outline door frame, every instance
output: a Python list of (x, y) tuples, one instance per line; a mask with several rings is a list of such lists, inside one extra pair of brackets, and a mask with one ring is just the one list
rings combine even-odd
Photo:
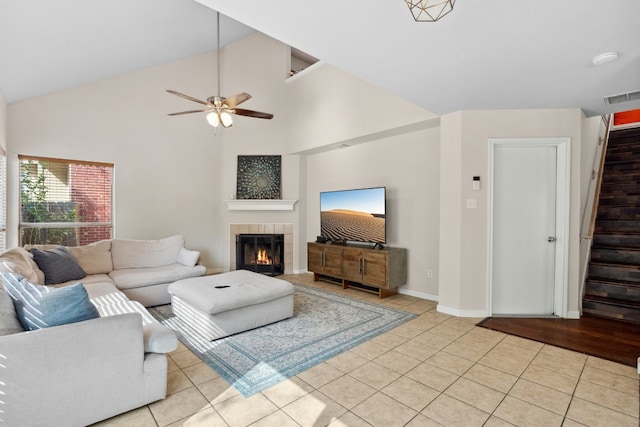
[(570, 202), (571, 137), (551, 137), (549, 138), (489, 138), (489, 175), (488, 202), (488, 264), (487, 311), (491, 317), (493, 313), (492, 303), (493, 271), (493, 218), (494, 198), (493, 189), (495, 148), (500, 146), (523, 147), (547, 147), (551, 146), (556, 148), (556, 226), (554, 290), (554, 315), (564, 318), (568, 317), (568, 280), (569, 238)]

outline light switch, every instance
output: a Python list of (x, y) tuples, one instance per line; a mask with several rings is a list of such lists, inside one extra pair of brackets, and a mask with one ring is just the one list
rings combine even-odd
[(477, 208), (477, 199), (467, 199), (466, 201), (466, 205), (467, 209), (473, 209)]

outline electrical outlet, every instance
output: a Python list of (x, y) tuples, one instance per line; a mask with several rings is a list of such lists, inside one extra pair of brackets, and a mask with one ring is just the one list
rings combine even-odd
[(433, 271), (432, 269), (428, 269), (427, 272), (427, 276), (430, 278), (434, 277), (433, 276)]

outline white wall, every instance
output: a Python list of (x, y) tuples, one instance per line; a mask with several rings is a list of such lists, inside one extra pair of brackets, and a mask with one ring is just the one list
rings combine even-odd
[[(308, 210), (307, 217), (306, 241), (314, 241), (320, 230), (319, 192), (324, 191), (382, 186), (387, 188), (387, 246), (408, 248), (408, 284), (401, 288), (401, 292), (434, 299), (438, 293), (438, 270), (439, 256), (438, 252), (439, 230), (439, 177), (440, 171), (439, 154), (440, 136), (438, 127), (425, 130), (401, 135), (342, 149), (333, 150), (306, 156), (307, 184), (306, 206)], [(428, 277), (427, 270), (433, 270), (433, 277)]]
[[(584, 116), (579, 109), (551, 110), (464, 111), (444, 116), (441, 121), (441, 146), (440, 255), (440, 290), (439, 307), (444, 311), (459, 315), (480, 316), (487, 315), (488, 269), (488, 191), (488, 139), (503, 137), (571, 137), (571, 184), (568, 270), (569, 274), (569, 311), (575, 314), (579, 309), (579, 252), (581, 201), (581, 121)], [(481, 191), (472, 191), (472, 176), (480, 176), (482, 181)], [(463, 200), (477, 198), (478, 209), (466, 209)]]
[[(408, 248), (408, 283), (400, 291), (432, 299), (437, 298), (438, 291), (439, 187), (439, 138), (438, 119), (434, 114), (328, 65), (319, 63), (287, 80), (288, 121), (287, 152), (301, 154), (300, 172), (302, 205), (300, 225), (304, 232), (300, 234), (299, 245), (300, 265), (306, 270), (306, 243), (315, 240), (320, 233), (319, 193), (323, 191), (383, 186), (387, 187), (387, 246)], [(428, 277), (427, 270), (432, 270), (432, 277)], [(348, 148), (335, 148), (344, 144)]]
[(289, 152), (316, 152), (343, 143), (354, 145), (434, 125), (430, 122), (438, 119), (435, 114), (380, 89), (364, 81), (326, 64), (317, 63), (288, 80), (289, 131), (287, 148)]

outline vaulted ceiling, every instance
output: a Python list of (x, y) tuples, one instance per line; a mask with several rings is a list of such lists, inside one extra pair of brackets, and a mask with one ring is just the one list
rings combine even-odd
[[(640, 2), (633, 0), (606, 2), (591, 0), (571, 1), (541, 0), (535, 1), (457, 0), (454, 11), (436, 23), (414, 22), (404, 0), (326, 0), (319, 2), (292, 0), (55, 0), (0, 0), (0, 89), (8, 103), (205, 52), (215, 49), (215, 9), (227, 16), (221, 23), (222, 45), (249, 34), (255, 29), (437, 114), (474, 109), (582, 108), (588, 116), (640, 107), (640, 99), (615, 105), (605, 105), (604, 97), (640, 90)], [(610, 51), (618, 52), (618, 60), (607, 64), (593, 65), (594, 56)]]

